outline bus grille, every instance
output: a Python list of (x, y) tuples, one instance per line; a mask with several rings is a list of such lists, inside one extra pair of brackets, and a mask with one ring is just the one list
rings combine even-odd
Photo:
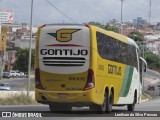
[(43, 60), (44, 65), (49, 66), (60, 66), (64, 67), (65, 65), (65, 67), (76, 66), (83, 66), (85, 62), (86, 59), (81, 57), (44, 57)]

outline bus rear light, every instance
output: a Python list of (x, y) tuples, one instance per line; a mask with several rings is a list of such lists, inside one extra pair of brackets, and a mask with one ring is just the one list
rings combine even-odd
[(88, 72), (88, 76), (86, 84), (83, 90), (88, 90), (94, 88), (95, 85), (94, 74), (93, 70), (89, 69)]
[(47, 25), (45, 24), (40, 27), (42, 28), (46, 26)]
[(90, 28), (90, 25), (88, 24), (84, 25), (89, 28)]
[(39, 68), (36, 68), (35, 71), (35, 85), (37, 89), (41, 89), (44, 90), (44, 89), (41, 83), (40, 78), (40, 72)]

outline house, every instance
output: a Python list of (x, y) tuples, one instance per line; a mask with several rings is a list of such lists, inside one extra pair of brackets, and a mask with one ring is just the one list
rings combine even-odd
[(145, 44), (147, 51), (150, 51), (154, 53), (155, 54), (160, 56), (160, 35), (147, 35), (146, 37), (145, 35), (146, 46)]

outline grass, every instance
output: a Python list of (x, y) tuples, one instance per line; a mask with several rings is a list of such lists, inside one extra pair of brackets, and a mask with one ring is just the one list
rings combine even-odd
[(35, 71), (33, 70), (31, 70), (30, 74), (33, 75), (35, 75)]
[(153, 98), (149, 95), (145, 93), (143, 93), (142, 96), (142, 100), (148, 100), (146, 99), (150, 100)]
[(8, 96), (4, 98), (0, 98), (0, 105), (28, 105), (37, 104), (37, 103), (30, 95), (29, 97), (25, 94), (23, 92), (19, 94), (9, 95)]
[(30, 91), (34, 91), (35, 89), (35, 84), (30, 84)]

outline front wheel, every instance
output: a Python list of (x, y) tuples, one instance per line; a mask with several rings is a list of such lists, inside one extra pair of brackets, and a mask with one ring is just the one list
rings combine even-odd
[(127, 106), (128, 111), (134, 111), (136, 102), (136, 97), (134, 97), (133, 103), (128, 105)]

